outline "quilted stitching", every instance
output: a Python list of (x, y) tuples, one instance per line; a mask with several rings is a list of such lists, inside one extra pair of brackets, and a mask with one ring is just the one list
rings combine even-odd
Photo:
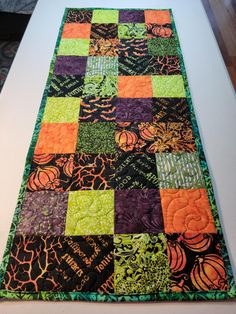
[(73, 9), (66, 10), (50, 69), (49, 77), (27, 161), (18, 204), (0, 274), (0, 297), (26, 299), (112, 301), (128, 301), (221, 299), (236, 296), (236, 291), (217, 213), (211, 182), (201, 144), (189, 93), (189, 89), (176, 30), (170, 10), (100, 9)]

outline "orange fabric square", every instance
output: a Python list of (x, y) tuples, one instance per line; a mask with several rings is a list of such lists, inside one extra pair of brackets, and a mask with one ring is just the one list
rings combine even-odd
[(91, 26), (91, 24), (70, 23), (66, 23), (64, 26), (63, 32), (62, 34), (62, 38), (90, 38)]
[(78, 123), (42, 123), (41, 129), (39, 135), (35, 150), (35, 154), (50, 153), (59, 154), (70, 153), (74, 153), (76, 149), (78, 130)]
[(161, 25), (166, 24), (170, 24), (171, 22), (170, 12), (167, 10), (150, 10), (146, 10), (144, 11), (145, 19), (145, 23), (153, 23)]
[(118, 97), (123, 98), (141, 98), (152, 97), (152, 84), (151, 77), (149, 76), (119, 76), (118, 79)]
[(161, 189), (160, 191), (164, 222), (164, 229), (166, 233), (179, 233), (186, 232), (209, 233), (216, 233), (216, 230), (208, 197), (206, 189)]

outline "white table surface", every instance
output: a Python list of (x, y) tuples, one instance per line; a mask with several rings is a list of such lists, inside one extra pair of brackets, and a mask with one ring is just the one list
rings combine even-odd
[[(148, 0), (144, 1), (138, 0), (125, 1), (121, 0), (78, 0), (39, 0), (22, 41), (4, 87), (0, 96), (0, 163), (1, 167), (0, 184), (0, 256), (2, 256), (14, 211), (23, 173), (25, 160), (33, 131), (40, 102), (42, 97), (59, 28), (65, 7), (152, 8), (172, 8), (181, 44), (197, 119), (206, 155), (212, 178), (226, 241), (230, 252), (231, 261), (236, 265), (236, 181), (236, 102), (235, 93), (218, 47), (200, 0)], [(167, 314), (178, 313), (213, 313), (236, 314), (236, 301), (210, 302), (186, 302), (118, 304), (75, 302), (34, 302), (0, 301), (0, 314), (16, 313), (20, 314), (35, 313), (83, 313), (109, 314), (122, 313), (148, 314), (157, 313)]]

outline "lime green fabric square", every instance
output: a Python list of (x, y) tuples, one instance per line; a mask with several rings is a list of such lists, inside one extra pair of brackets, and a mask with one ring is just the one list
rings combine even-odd
[(155, 234), (150, 234), (145, 233), (141, 234), (116, 234), (114, 237), (114, 281), (115, 293), (123, 295), (126, 294), (138, 294), (136, 295), (151, 293), (166, 292), (170, 291), (170, 275), (171, 277), (170, 267), (168, 263), (167, 248), (167, 241), (165, 236), (163, 233)]
[(153, 97), (168, 97), (172, 98), (177, 97), (186, 97), (186, 96), (183, 79), (181, 75), (171, 75), (167, 76), (162, 75), (164, 76), (152, 76)]
[(90, 40), (88, 39), (61, 39), (57, 55), (67, 55), (74, 56), (72, 55), (79, 56), (88, 56)]
[(66, 222), (65, 235), (73, 236), (74, 235), (87, 235), (110, 234), (114, 234), (114, 191), (110, 190), (95, 190), (91, 191), (84, 190), (86, 191), (81, 191), (69, 192), (68, 207), (67, 211)]
[(62, 122), (63, 123), (78, 122), (79, 113), (80, 107), (80, 98), (70, 97), (48, 97), (47, 100), (43, 117), (43, 122), (52, 123), (58, 123)]
[(85, 76), (84, 82), (83, 93), (83, 97), (87, 97), (92, 96), (108, 98), (111, 97), (113, 98), (117, 96), (118, 90), (118, 78), (119, 77), (115, 76), (99, 75), (101, 76)]
[(146, 38), (147, 36), (146, 27), (144, 23), (125, 23), (123, 24), (119, 24), (118, 27), (118, 37), (121, 38)]
[(119, 14), (118, 10), (94, 10), (93, 13), (92, 19), (92, 23), (118, 23), (118, 18)]

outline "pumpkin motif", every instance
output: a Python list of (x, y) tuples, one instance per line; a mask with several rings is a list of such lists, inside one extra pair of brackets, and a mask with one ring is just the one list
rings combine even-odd
[(66, 162), (63, 167), (63, 172), (64, 172), (66, 176), (71, 177), (72, 177), (72, 175), (74, 167), (74, 157), (75, 156), (71, 155), (70, 156)]
[(184, 249), (183, 249), (178, 241), (168, 241), (167, 244), (167, 251), (169, 263), (171, 271), (172, 272), (178, 272), (184, 269), (184, 268), (186, 264), (186, 255)]
[(157, 130), (155, 126), (153, 124), (149, 123), (141, 123), (138, 127), (140, 132), (140, 136), (145, 140), (151, 141), (155, 140), (157, 134)]
[(210, 246), (212, 242), (212, 235), (208, 234), (193, 234), (185, 233), (181, 236), (180, 236), (179, 240), (181, 240), (187, 248), (195, 252), (202, 252), (208, 249)]
[(60, 183), (59, 176), (60, 174), (59, 169), (53, 166), (47, 166), (42, 168), (38, 167), (30, 174), (29, 179), (27, 186), (30, 191), (34, 191), (46, 189), (50, 189), (54, 190)]
[[(188, 287), (185, 283), (185, 280), (189, 279), (188, 278), (188, 276), (186, 275), (183, 276), (181, 275), (183, 277), (179, 282), (174, 280), (171, 283), (170, 288), (171, 286), (171, 291), (174, 292), (183, 292), (190, 291), (189, 285)], [(176, 278), (178, 277), (173, 277)]]
[(54, 155), (52, 154), (34, 154), (33, 158), (33, 162), (40, 165), (45, 164), (51, 161), (54, 157)]
[(152, 29), (152, 33), (157, 36), (159, 36), (163, 38), (167, 38), (171, 36), (172, 35), (172, 31), (171, 29), (166, 27), (157, 26)]
[(190, 275), (191, 280), (196, 289), (205, 291), (214, 290), (227, 290), (228, 288), (226, 272), (224, 265), (223, 259), (219, 255), (215, 254), (208, 254), (201, 257), (197, 256), (196, 260), (192, 269)]
[(137, 143), (138, 139), (137, 135), (134, 132), (126, 130), (120, 130), (122, 131), (117, 131), (115, 135), (115, 140), (119, 147), (124, 151), (131, 151), (134, 149), (134, 145)]
[(152, 26), (153, 28), (152, 24), (148, 23), (146, 25), (147, 32), (148, 31), (152, 30)]

